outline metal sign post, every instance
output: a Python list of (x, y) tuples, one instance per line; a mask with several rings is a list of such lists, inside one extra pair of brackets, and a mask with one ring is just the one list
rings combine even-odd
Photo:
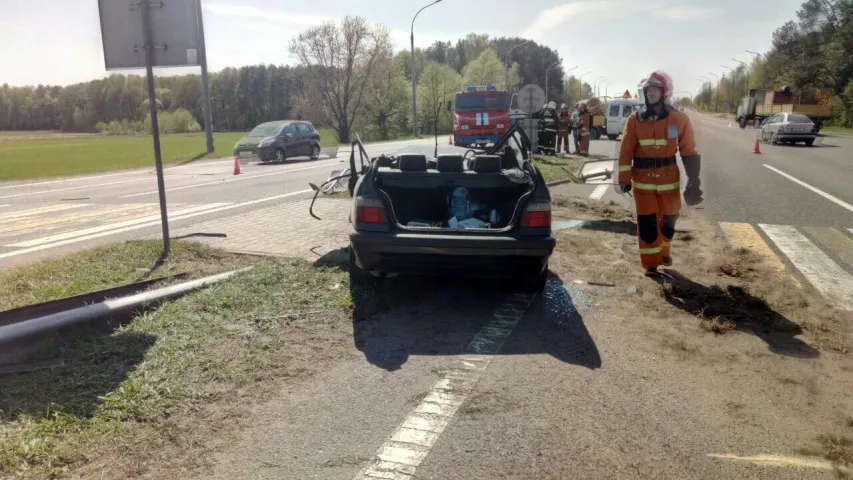
[(159, 197), (163, 238), (163, 256), (168, 256), (170, 249), (170, 240), (163, 168), (162, 163), (160, 139), (153, 70), (153, 52), (156, 47), (153, 43), (151, 32), (150, 12), (151, 8), (162, 8), (162, 4), (152, 5), (149, 0), (141, 0), (139, 6), (141, 13), (143, 32), (143, 48), (145, 52), (147, 85), (149, 100), (149, 109), (151, 117), (151, 123)]
[(170, 252), (168, 216), (160, 142), (157, 104), (153, 67), (175, 67), (202, 66), (204, 117), (208, 153), (213, 151), (212, 124), (200, 0), (98, 0), (105, 66), (107, 70), (121, 70), (145, 68), (150, 112), (163, 235), (164, 255)]

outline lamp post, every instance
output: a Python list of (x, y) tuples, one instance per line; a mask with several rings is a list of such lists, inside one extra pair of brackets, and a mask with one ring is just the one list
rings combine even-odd
[(612, 80), (605, 83), (605, 97), (608, 97), (608, 88), (610, 84), (615, 83), (615, 80)]
[(722, 68), (727, 69), (731, 72), (731, 78), (729, 82), (728, 95), (728, 109), (730, 110), (732, 106), (732, 102), (734, 79), (734, 70), (730, 67), (721, 65)]
[(745, 95), (749, 97), (749, 68), (745, 62), (736, 59), (732, 59), (735, 61), (741, 64), (744, 68), (746, 72), (746, 84)]
[(545, 77), (545, 87), (546, 103), (549, 97), (549, 75), (550, 69), (562, 62), (558, 61), (553, 63), (546, 68)]
[[(760, 88), (764, 89), (764, 81), (763, 83), (764, 75), (764, 65), (762, 65), (761, 68), (761, 76), (759, 79)], [(753, 51), (747, 50), (744, 51), (751, 54), (763, 59), (763, 55)]]
[(703, 82), (702, 86), (702, 90), (703, 98), (704, 98), (705, 88), (706, 82), (708, 86), (708, 92), (709, 94), (707, 100), (706, 105), (710, 106), (711, 94), (712, 83), (711, 80), (706, 77), (700, 77), (696, 79), (699, 80)]
[(600, 76), (596, 78), (593, 83), (593, 96), (598, 96), (597, 86), (599, 81), (605, 78), (604, 76)]
[(505, 82), (507, 91), (510, 91), (509, 80), (509, 58), (512, 51), (516, 48), (531, 42), (531, 40), (527, 40), (515, 45), (509, 49), (507, 53), (505, 58), (506, 78)]
[(436, 0), (431, 3), (421, 8), (414, 16), (411, 25), (410, 37), (411, 55), (411, 66), (412, 88), (412, 129), (413, 135), (418, 136), (417, 119), (416, 87), (416, 74), (415, 61), (414, 42), (413, 29), (414, 23), (419, 14), (425, 9), (442, 1), (443, 0)]
[(567, 98), (567, 101), (571, 104), (572, 104), (571, 99), (571, 93), (569, 89), (568, 82), (568, 73), (578, 68), (578, 64), (574, 66), (565, 72), (565, 90)]
[(715, 100), (715, 108), (714, 110), (716, 114), (718, 107), (720, 91), (720, 77), (717, 75), (711, 72), (708, 74), (712, 75), (717, 78), (718, 82), (717, 91), (717, 97)]
[(587, 75), (593, 72), (589, 71), (579, 77), (579, 101), (583, 95), (583, 85), (582, 78)]

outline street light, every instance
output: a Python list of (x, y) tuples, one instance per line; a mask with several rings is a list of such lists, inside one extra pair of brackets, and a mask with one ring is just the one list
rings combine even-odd
[(583, 97), (583, 89), (582, 84), (583, 86), (582, 78), (587, 75), (593, 72), (589, 71), (579, 77), (579, 98), (578, 96), (579, 100)]
[(705, 89), (705, 85), (707, 82), (708, 86), (708, 92), (709, 94), (706, 105), (710, 105), (711, 90), (712, 86), (712, 81), (706, 77), (700, 77), (696, 79), (699, 80), (703, 82), (702, 87), (702, 93), (704, 98)]
[(545, 81), (545, 89), (546, 103), (549, 97), (549, 73), (550, 69), (562, 62), (558, 61), (551, 64), (551, 65), (546, 68)]
[(596, 78), (593, 83), (593, 95), (596, 96), (597, 96), (598, 92), (597, 91), (597, 85), (600, 80), (605, 78), (604, 76), (600, 76)]
[[(759, 80), (760, 86), (763, 90), (764, 86), (763, 80), (764, 78), (764, 74), (763, 69), (764, 71), (764, 67), (762, 64), (761, 69), (761, 76)], [(753, 51), (747, 50), (744, 51), (746, 52), (755, 55), (759, 57), (763, 58), (763, 55)]]
[(734, 79), (734, 70), (730, 67), (724, 65), (720, 65), (722, 68), (727, 69), (731, 72), (732, 77), (729, 82), (728, 95), (728, 100), (727, 105), (730, 110), (732, 106), (732, 98)]
[(605, 83), (605, 98), (609, 97), (608, 96), (608, 86), (613, 83), (615, 83), (615, 80), (612, 80)]
[(712, 75), (717, 78), (718, 82), (717, 91), (717, 97), (715, 100), (715, 110), (714, 108), (715, 113), (717, 112), (718, 108), (720, 89), (720, 77), (712, 72), (709, 72), (710, 75)]
[(531, 42), (531, 40), (527, 40), (515, 45), (509, 49), (506, 55), (505, 61), (506, 75), (506, 87), (507, 91), (510, 91), (509, 80), (509, 61), (510, 53), (516, 48)]
[(746, 72), (746, 86), (745, 95), (749, 97), (749, 68), (745, 62), (738, 60), (733, 58), (733, 60), (741, 64), (744, 68)]
[(576, 65), (575, 66), (567, 70), (564, 77), (565, 81), (565, 90), (567, 94), (567, 102), (568, 100), (571, 105), (571, 92), (569, 91), (568, 84), (568, 74), (579, 67), (580, 66)]
[(442, 1), (443, 0), (436, 0), (431, 3), (421, 8), (414, 16), (411, 25), (410, 39), (411, 51), (411, 64), (412, 86), (412, 129), (413, 135), (418, 136), (417, 121), (416, 84), (416, 74), (415, 61), (414, 42), (413, 29), (414, 23), (419, 14), (425, 9)]

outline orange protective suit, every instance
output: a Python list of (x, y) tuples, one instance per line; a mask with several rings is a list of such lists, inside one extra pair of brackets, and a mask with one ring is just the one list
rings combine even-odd
[(634, 195), (637, 215), (638, 237), (642, 266), (647, 269), (657, 267), (669, 261), (671, 244), (675, 231), (675, 224), (681, 208), (680, 172), (676, 160), (676, 153), (680, 154), (688, 177), (698, 189), (699, 165), (699, 156), (696, 150), (693, 128), (687, 115), (678, 111), (670, 111), (664, 106), (659, 116), (644, 107), (630, 116), (627, 120), (619, 158), (619, 184), (631, 184)]

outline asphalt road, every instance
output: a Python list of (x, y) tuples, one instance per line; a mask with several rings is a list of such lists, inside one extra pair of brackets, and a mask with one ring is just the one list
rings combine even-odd
[[(25, 182), (0, 183), (0, 266), (21, 265), (41, 258), (111, 242), (157, 234), (160, 230), (156, 173), (153, 168), (149, 168), (65, 178), (51, 178)], [(170, 225), (173, 229), (224, 216), (236, 215), (252, 209), (311, 197), (309, 182), (322, 183), (332, 171), (347, 169), (350, 147), (342, 147), (335, 158), (312, 160), (305, 158), (292, 159), (282, 164), (263, 164), (254, 159), (241, 167), (241, 175), (233, 175), (233, 160), (229, 158), (170, 167), (165, 169), (165, 182)], [(405, 148), (428, 148), (435, 143), (433, 138), (419, 140), (368, 144), (365, 149), (370, 156), (393, 153)], [(446, 136), (440, 138), (442, 151), (449, 149)]]
[(697, 143), (703, 161), (702, 166), (703, 189), (705, 193), (704, 210), (718, 221), (840, 228), (845, 230), (853, 226), (853, 136), (828, 136), (819, 138), (821, 145), (815, 147), (760, 144), (761, 155), (753, 153), (757, 130), (753, 128), (742, 130), (728, 120), (692, 113), (691, 119), (696, 131)]

